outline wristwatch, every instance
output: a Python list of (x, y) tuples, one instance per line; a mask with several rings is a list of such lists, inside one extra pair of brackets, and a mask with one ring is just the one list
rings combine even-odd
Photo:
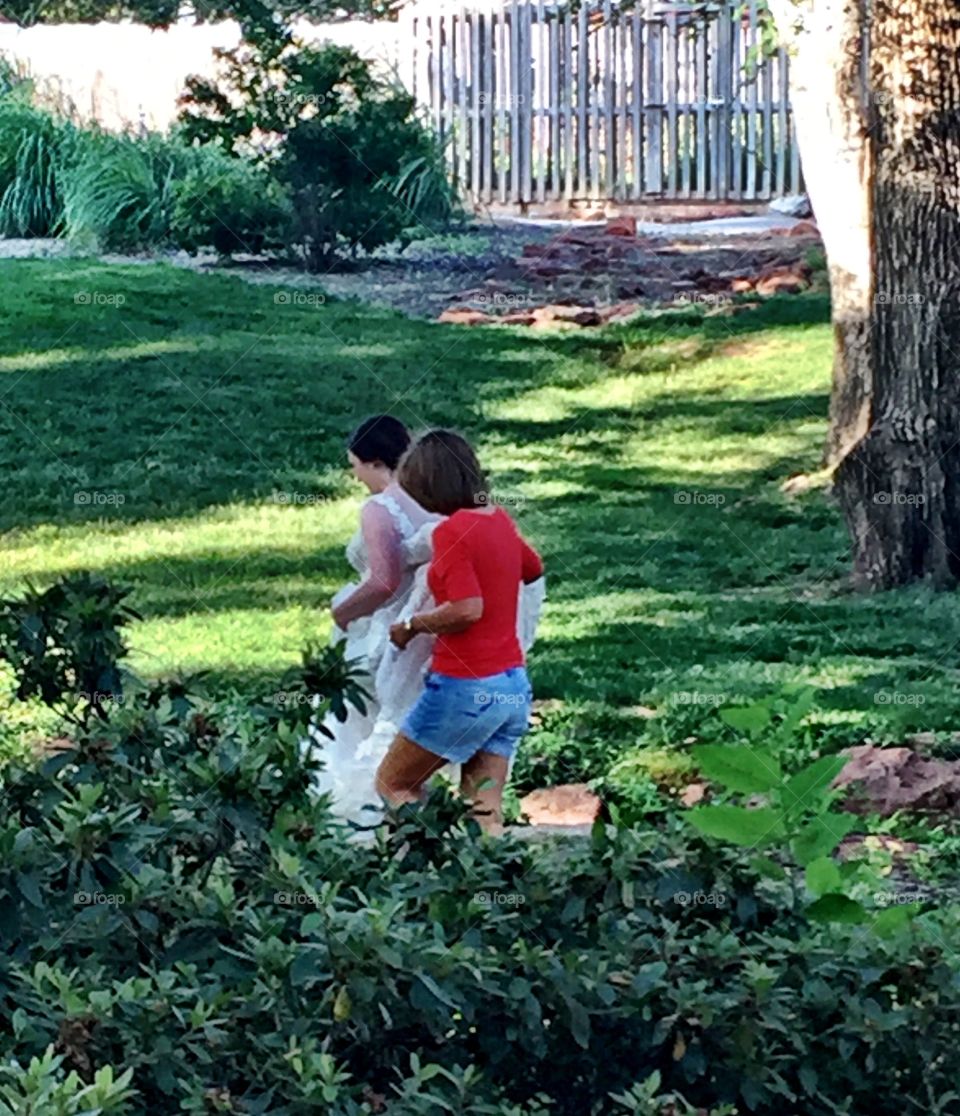
[(416, 634), (413, 624), (413, 617), (409, 617), (403, 622), (403, 626), (408, 634), (412, 635)]

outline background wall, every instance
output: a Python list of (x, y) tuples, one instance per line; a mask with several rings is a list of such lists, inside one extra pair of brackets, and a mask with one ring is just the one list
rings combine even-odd
[[(177, 98), (188, 74), (212, 75), (215, 71), (213, 49), (234, 47), (241, 39), (238, 25), (232, 22), (198, 25), (186, 21), (167, 30), (154, 30), (130, 23), (86, 25), (40, 25), (24, 29), (11, 24), (0, 24), (0, 52), (24, 65), (50, 95), (66, 97), (82, 118), (95, 119), (111, 129), (143, 123), (150, 127), (164, 129), (177, 115)], [(297, 24), (297, 33), (306, 41), (328, 40), (353, 46), (361, 54), (395, 70), (399, 56), (397, 23), (353, 21), (333, 24)]]

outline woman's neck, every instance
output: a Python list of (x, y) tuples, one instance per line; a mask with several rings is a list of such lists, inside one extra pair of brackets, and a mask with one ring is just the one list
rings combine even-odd
[(390, 472), (372, 479), (369, 484), (369, 488), (372, 495), (380, 494), (394, 484), (395, 478), (394, 473)]

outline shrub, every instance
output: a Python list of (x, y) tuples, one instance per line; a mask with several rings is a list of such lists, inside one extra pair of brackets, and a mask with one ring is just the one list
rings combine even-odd
[(279, 185), (264, 172), (244, 160), (230, 158), (217, 149), (206, 148), (198, 150), (198, 165), (177, 183), (170, 228), (171, 239), (179, 247), (194, 253), (204, 248), (212, 248), (223, 256), (238, 252), (257, 253), (286, 244), (291, 216), (290, 208)]
[[(0, 798), (0, 1002), (1, 1102), (19, 1112), (266, 1113), (276, 1116), (457, 1113), (526, 1116), (713, 1111), (834, 1113), (865, 1111), (892, 1116), (919, 1102), (928, 1113), (955, 1112), (960, 1058), (960, 961), (952, 944), (959, 923), (953, 910), (930, 911), (883, 938), (860, 927), (811, 925), (796, 898), (797, 879), (766, 876), (743, 853), (714, 846), (671, 822), (659, 834), (598, 826), (592, 841), (544, 844), (482, 839), (459, 803), (438, 789), (422, 809), (406, 808), (369, 843), (347, 843), (309, 792), (312, 760), (301, 755), (302, 702), (244, 707), (196, 694), (180, 683), (130, 683), (108, 719), (76, 728), (73, 746), (35, 766), (7, 766)], [(336, 652), (323, 651), (282, 681), (285, 691), (331, 698), (348, 690), (352, 673)], [(75, 1100), (81, 1082), (94, 1088), (85, 1107)], [(54, 1097), (48, 1107), (31, 1108), (25, 1098)]]
[(219, 143), (231, 153), (254, 150), (289, 192), (295, 218), (291, 237), (312, 269), (328, 267), (338, 250), (372, 249), (396, 239), (407, 226), (426, 219), (444, 220), (454, 205), (438, 146), (416, 118), (412, 97), (373, 75), (370, 66), (352, 50), (329, 43), (317, 48), (289, 44), (280, 48), (273, 40), (267, 44), (253, 42), (220, 56), (225, 68), (218, 84), (198, 78), (190, 79), (181, 117), (186, 134), (203, 143)]

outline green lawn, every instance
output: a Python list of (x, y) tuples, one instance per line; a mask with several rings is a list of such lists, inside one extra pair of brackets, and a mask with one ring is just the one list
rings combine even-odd
[(608, 331), (556, 334), (432, 325), (352, 304), (276, 302), (277, 288), (167, 268), (36, 261), (0, 264), (5, 315), (0, 327), (0, 589), (88, 567), (133, 585), (144, 620), (132, 633), (136, 667), (147, 674), (208, 669), (218, 684), (258, 690), (295, 658), (304, 641), (327, 637), (326, 601), (349, 572), (341, 555), (362, 495), (344, 472), (343, 438), (355, 421), (373, 411), (390, 410), (413, 425), (454, 424), (477, 441), (497, 486), (547, 560), (551, 599), (532, 665), (536, 694), (548, 701), (518, 773), (521, 783), (599, 776), (619, 754), (646, 745), (683, 749), (692, 736), (717, 733), (716, 705), (804, 681), (818, 687), (813, 738), (825, 747), (957, 725), (956, 673), (960, 618), (951, 598), (916, 590), (864, 599), (847, 589), (847, 542), (836, 509), (819, 489), (795, 498), (780, 492), (785, 477), (816, 470), (825, 430), (831, 342), (824, 296), (779, 300), (735, 318), (702, 318), (694, 310)]

